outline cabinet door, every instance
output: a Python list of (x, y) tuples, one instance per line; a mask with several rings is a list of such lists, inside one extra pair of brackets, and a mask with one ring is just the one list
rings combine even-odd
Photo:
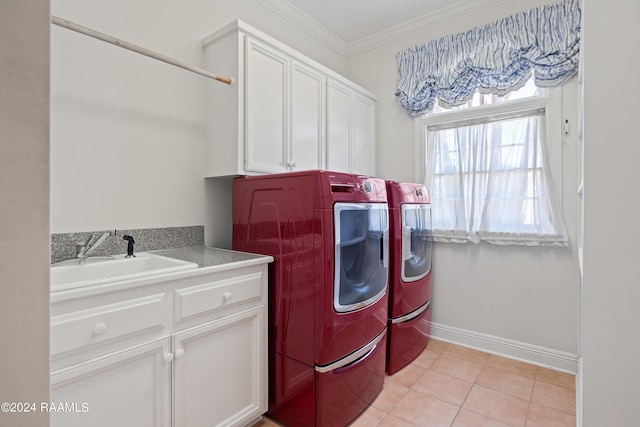
[(369, 98), (354, 93), (351, 98), (352, 104), (352, 118), (351, 122), (352, 140), (352, 173), (375, 176), (375, 102)]
[(327, 93), (327, 169), (332, 171), (347, 172), (351, 172), (351, 167), (350, 163), (351, 155), (350, 117), (351, 113), (350, 108), (350, 94), (348, 88), (333, 81), (329, 81)]
[(266, 412), (267, 408), (267, 375), (266, 328), (264, 317), (264, 306), (260, 306), (174, 335), (174, 417), (175, 427), (220, 426), (242, 426)]
[(138, 427), (142, 426), (171, 427), (171, 363), (165, 361), (165, 356), (170, 355), (170, 339), (166, 338), (85, 362), (52, 373), (51, 402), (65, 406), (50, 411), (50, 426), (55, 427), (114, 427)]
[(281, 172), (287, 170), (287, 158), (288, 124), (287, 120), (288, 78), (289, 60), (285, 55), (270, 47), (248, 38), (247, 43), (246, 57), (245, 126), (245, 167), (247, 171), (260, 172)]
[(289, 170), (298, 170), (321, 169), (325, 166), (323, 153), (324, 143), (324, 98), (326, 79), (321, 72), (294, 61), (292, 67), (291, 90), (291, 149), (289, 163)]

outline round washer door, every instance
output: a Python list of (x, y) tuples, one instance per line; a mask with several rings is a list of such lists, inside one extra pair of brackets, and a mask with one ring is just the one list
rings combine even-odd
[(388, 208), (386, 203), (335, 203), (334, 208), (335, 252), (334, 309), (338, 312), (346, 312), (360, 309), (374, 303), (384, 296), (387, 288), (388, 274)]
[(402, 226), (402, 259), (401, 276), (403, 281), (408, 282), (419, 280), (427, 275), (431, 268), (432, 239), (431, 232), (431, 212), (429, 204), (404, 204), (401, 206)]

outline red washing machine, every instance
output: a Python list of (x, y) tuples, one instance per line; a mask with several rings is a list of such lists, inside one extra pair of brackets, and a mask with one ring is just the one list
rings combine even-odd
[(385, 181), (379, 179), (325, 171), (308, 171), (235, 178), (233, 182), (233, 249), (274, 256), (274, 261), (269, 267), (269, 416), (289, 427), (330, 426), (344, 427), (366, 409), (382, 389), (385, 371), (388, 298), (388, 212)]
[(423, 184), (403, 183), (386, 181), (390, 219), (390, 288), (386, 372), (391, 375), (408, 365), (423, 351), (427, 344), (430, 331), (431, 312), (430, 308), (431, 296), (431, 256), (432, 248), (430, 198), (426, 188)]

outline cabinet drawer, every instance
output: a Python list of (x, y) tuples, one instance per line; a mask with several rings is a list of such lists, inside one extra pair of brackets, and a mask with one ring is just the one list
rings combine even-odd
[(176, 323), (192, 317), (208, 314), (223, 308), (252, 300), (260, 300), (262, 296), (262, 274), (258, 272), (235, 277), (180, 289), (175, 291), (175, 310), (174, 319)]
[(99, 343), (152, 330), (164, 328), (164, 316), (166, 293), (144, 297), (73, 312), (52, 317), (51, 322), (51, 354), (55, 355)]

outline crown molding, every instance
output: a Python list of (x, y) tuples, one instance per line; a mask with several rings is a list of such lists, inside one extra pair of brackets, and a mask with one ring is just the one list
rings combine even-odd
[(349, 47), (348, 43), (336, 35), (321, 24), (292, 4), (285, 0), (257, 0), (271, 10), (278, 14), (342, 56), (348, 59), (349, 51)]
[(356, 55), (407, 37), (417, 33), (449, 23), (464, 17), (479, 13), (484, 10), (492, 8), (513, 1), (511, 0), (463, 0), (455, 3), (450, 6), (438, 10), (431, 14), (427, 14), (356, 41), (349, 44), (348, 56)]
[(351, 43), (347, 43), (324, 26), (286, 0), (257, 0), (265, 6), (342, 56), (347, 58), (387, 44), (426, 30), (449, 23), (455, 20), (513, 1), (514, 0), (460, 0), (447, 7), (390, 28)]

